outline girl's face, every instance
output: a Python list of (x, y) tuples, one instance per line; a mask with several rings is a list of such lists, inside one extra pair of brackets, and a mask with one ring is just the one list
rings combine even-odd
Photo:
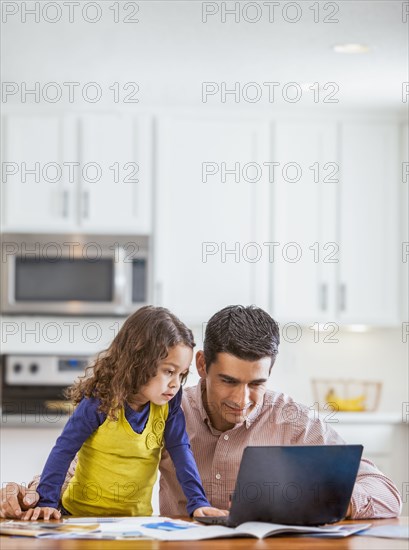
[(166, 358), (161, 361), (158, 366), (157, 374), (144, 386), (140, 390), (132, 399), (129, 404), (136, 410), (143, 407), (149, 401), (157, 405), (164, 405), (172, 399), (180, 389), (181, 383), (189, 371), (189, 367), (192, 361), (193, 351), (190, 347), (180, 344), (168, 349), (168, 354)]

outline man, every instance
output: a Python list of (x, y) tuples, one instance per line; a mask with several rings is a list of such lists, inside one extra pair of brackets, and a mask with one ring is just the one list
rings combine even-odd
[[(278, 352), (279, 327), (266, 312), (257, 307), (229, 306), (215, 314), (207, 324), (203, 351), (197, 351), (196, 364), (201, 379), (199, 385), (185, 389), (182, 403), (186, 419), (186, 427), (205, 491), (213, 507), (228, 509), (230, 496), (233, 491), (243, 451), (247, 445), (305, 445), (344, 444), (342, 438), (331, 428), (318, 419), (310, 419), (308, 408), (298, 404), (285, 394), (265, 389)], [(392, 517), (399, 515), (401, 507), (400, 495), (394, 484), (367, 459), (362, 459), (348, 511), (346, 516), (354, 519)], [(168, 454), (164, 451), (160, 466), (160, 511), (162, 515), (185, 515), (185, 500), (176, 478), (174, 467)], [(24, 517), (20, 510), (20, 505), (24, 508), (35, 505), (38, 495), (34, 491), (38, 478), (30, 484), (31, 492), (26, 495), (26, 489), (16, 484), (9, 484), (3, 491), (0, 510), (1, 517)], [(73, 463), (69, 477), (75, 467)]]

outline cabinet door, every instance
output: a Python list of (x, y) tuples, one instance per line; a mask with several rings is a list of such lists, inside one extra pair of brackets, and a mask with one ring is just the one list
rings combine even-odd
[(33, 232), (51, 231), (56, 232), (68, 230), (73, 227), (75, 220), (76, 175), (74, 170), (70, 171), (68, 163), (77, 162), (77, 155), (75, 137), (75, 119), (52, 116), (19, 116), (9, 115), (4, 118), (3, 142), (4, 160), (2, 167), (3, 199), (3, 230), (18, 232), (24, 231)]
[(150, 200), (151, 186), (150, 177), (151, 127), (149, 119), (141, 117), (137, 121), (132, 117), (119, 114), (105, 115), (83, 116), (80, 123), (81, 162), (82, 168), (81, 187), (79, 205), (79, 223), (81, 227), (92, 232), (127, 233), (149, 233), (151, 217), (150, 212), (151, 204)]
[[(64, 422), (60, 421), (54, 423), (54, 419), (47, 422), (48, 419), (39, 415), (35, 417), (36, 423), (29, 424), (30, 421), (26, 422), (26, 416), (23, 414), (14, 420), (15, 427), (9, 427), (3, 416), (2, 423), (2, 443), (0, 452), (1, 466), (0, 478), (2, 489), (8, 482), (14, 482), (26, 484), (32, 479), (35, 474), (41, 473), (48, 456), (57, 439), (61, 433)], [(33, 449), (30, 453), (30, 460), (27, 460), (27, 449)]]
[(294, 322), (302, 324), (334, 321), (334, 312), (333, 289), (338, 256), (337, 249), (335, 215), (335, 200), (339, 178), (336, 154), (336, 124), (309, 122), (291, 122), (285, 121), (274, 124), (272, 162), (276, 163), (274, 176), (272, 210), (273, 228), (272, 235), (275, 246), (273, 269), (273, 312), (281, 322)]
[(338, 315), (341, 322), (348, 323), (358, 323), (391, 324), (398, 322), (398, 265), (401, 243), (398, 234), (398, 210), (397, 197), (399, 182), (399, 130), (397, 125), (393, 123), (375, 122), (350, 122), (342, 124), (341, 141), (340, 232), (340, 253), (338, 299)]
[(216, 120), (175, 116), (160, 120), (158, 126), (158, 185), (156, 190), (155, 261), (156, 301), (174, 311), (187, 323), (198, 324), (205, 323), (214, 312), (230, 304), (255, 304), (268, 309), (268, 247), (269, 235), (268, 198), (269, 186), (262, 163), (268, 159), (268, 126), (263, 122), (258, 123), (238, 119)]

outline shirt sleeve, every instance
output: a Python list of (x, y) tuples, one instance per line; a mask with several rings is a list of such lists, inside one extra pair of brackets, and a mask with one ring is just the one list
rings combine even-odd
[(187, 499), (187, 511), (191, 516), (196, 508), (205, 506), (207, 507), (211, 506), (206, 497), (201, 481), (197, 466), (192, 453), (188, 436), (186, 430), (184, 414), (180, 406), (182, 397), (182, 388), (178, 393), (171, 401), (169, 405), (169, 413), (165, 428), (165, 446), (170, 455), (176, 471), (177, 478)]
[(61, 490), (63, 485), (71, 462), (78, 451), (84, 442), (106, 419), (106, 415), (102, 413), (98, 412), (99, 400), (92, 398), (84, 398), (79, 404), (65, 426), (63, 431), (57, 440), (47, 460), (41, 476), (37, 491), (40, 496), (38, 506), (57, 508), (59, 503)]
[[(362, 457), (350, 502), (350, 512), (348, 518), (353, 519), (366, 519), (389, 518), (400, 516), (402, 504), (401, 497), (395, 484), (385, 475), (368, 459)], [(295, 444), (304, 445), (324, 445), (345, 444), (344, 440), (332, 427), (320, 420), (307, 417), (301, 424)], [(333, 426), (337, 426), (334, 421)]]
[(362, 458), (360, 465), (351, 499), (350, 519), (389, 518), (400, 516), (402, 505), (401, 497), (397, 488), (393, 482), (385, 475), (368, 459)]

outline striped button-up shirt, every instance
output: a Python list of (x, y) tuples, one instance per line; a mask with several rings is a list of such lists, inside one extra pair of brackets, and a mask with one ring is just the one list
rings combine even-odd
[[(185, 414), (187, 431), (193, 452), (207, 497), (213, 506), (223, 509), (229, 509), (229, 496), (233, 493), (244, 448), (247, 446), (344, 444), (345, 442), (330, 425), (317, 418), (313, 418), (307, 407), (300, 405), (285, 394), (267, 390), (264, 397), (263, 405), (253, 410), (244, 423), (222, 432), (213, 427), (204, 407), (202, 394), (204, 387), (203, 382), (183, 390), (182, 407)], [(351, 501), (351, 518), (365, 518), (394, 517), (400, 514), (401, 502), (399, 493), (393, 482), (380, 472), (372, 462), (362, 458)], [(176, 477), (174, 467), (168, 453), (164, 451), (160, 466), (160, 511), (162, 515), (185, 515), (186, 501)]]

